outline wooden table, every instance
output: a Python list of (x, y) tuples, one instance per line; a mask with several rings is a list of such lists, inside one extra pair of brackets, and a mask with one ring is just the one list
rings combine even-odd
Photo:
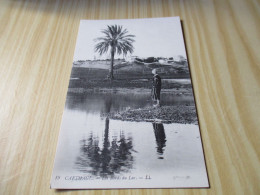
[[(8, 0), (0, 0), (0, 149), (0, 194), (52, 194), (56, 193), (77, 194), (205, 194), (260, 194), (260, 188), (260, 80), (260, 2), (256, 0), (167, 0), (79, 0), (71, 1), (40, 0), (36, 1)], [(115, 190), (61, 191), (50, 190), (49, 185), (55, 154), (59, 131), (71, 69), (77, 34), (80, 19), (101, 19), (162, 17), (165, 16), (180, 16), (182, 21), (196, 99), (205, 154), (211, 189), (183, 189)]]

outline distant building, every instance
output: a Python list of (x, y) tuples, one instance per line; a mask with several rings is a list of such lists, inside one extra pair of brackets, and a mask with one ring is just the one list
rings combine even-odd
[(179, 55), (173, 58), (173, 60), (174, 63), (180, 64), (184, 65), (187, 61), (187, 60), (184, 56), (180, 55)]
[(157, 61), (161, 64), (165, 64), (169, 61), (168, 60), (164, 58), (163, 60), (162, 58)]
[(126, 62), (134, 62), (137, 57), (138, 59), (138, 56), (134, 56), (128, 55), (130, 56), (127, 56), (124, 58)]

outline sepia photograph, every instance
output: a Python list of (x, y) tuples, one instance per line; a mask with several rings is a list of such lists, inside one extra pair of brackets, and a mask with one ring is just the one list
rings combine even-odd
[(137, 19), (107, 20), (82, 20), (80, 23), (66, 100), (59, 136), (51, 183), (51, 188), (58, 189), (97, 189), (142, 188), (208, 188), (209, 184), (204, 156), (200, 131), (192, 85), (181, 25), (180, 17), (169, 17), (167, 18)]

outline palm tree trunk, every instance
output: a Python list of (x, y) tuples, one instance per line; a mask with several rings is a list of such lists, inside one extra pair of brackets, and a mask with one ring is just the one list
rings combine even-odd
[(103, 146), (107, 148), (109, 143), (108, 137), (109, 135), (109, 118), (107, 117), (105, 121), (105, 128), (104, 141), (104, 145)]
[(110, 72), (110, 80), (113, 80), (114, 78), (113, 72), (114, 58), (115, 50), (114, 52), (114, 47), (112, 47), (111, 50), (111, 59)]

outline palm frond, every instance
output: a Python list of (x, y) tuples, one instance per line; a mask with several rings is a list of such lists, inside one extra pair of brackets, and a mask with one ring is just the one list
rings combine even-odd
[(135, 41), (134, 39), (135, 35), (128, 34), (128, 30), (123, 28), (121, 25), (108, 25), (106, 29), (101, 30), (101, 31), (104, 35), (104, 37), (99, 37), (93, 40), (98, 43), (96, 43), (94, 50), (100, 54), (101, 55), (107, 52), (112, 47), (113, 47), (115, 52), (120, 55), (122, 54), (125, 55), (129, 52), (129, 53), (133, 53), (134, 49), (133, 44)]

